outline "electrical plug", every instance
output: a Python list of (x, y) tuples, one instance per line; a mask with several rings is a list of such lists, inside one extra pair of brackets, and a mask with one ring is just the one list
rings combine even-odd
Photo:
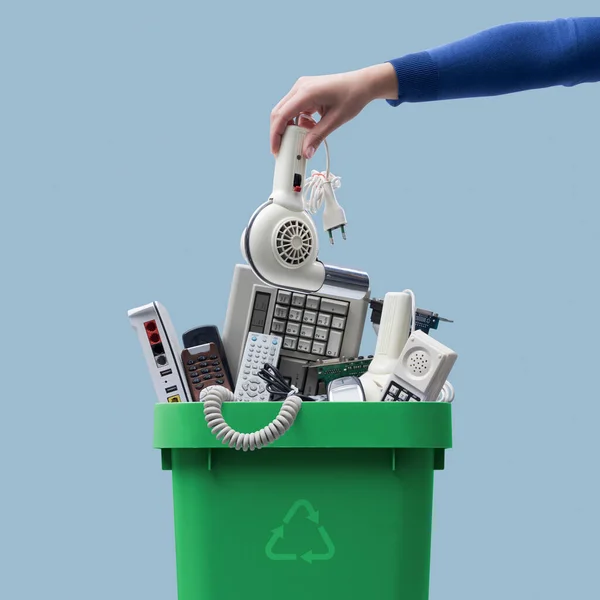
[(341, 229), (342, 238), (346, 241), (346, 235), (345, 228), (347, 222), (344, 210), (339, 204), (336, 198), (331, 181), (323, 182), (323, 199), (324, 203), (323, 220), (324, 230), (328, 233), (331, 244), (334, 244), (333, 231), (337, 229)]

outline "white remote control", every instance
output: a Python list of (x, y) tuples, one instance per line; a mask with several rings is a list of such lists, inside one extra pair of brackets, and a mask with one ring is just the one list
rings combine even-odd
[(257, 375), (266, 363), (277, 367), (282, 342), (282, 338), (278, 336), (249, 332), (246, 342), (235, 388), (235, 402), (265, 402), (269, 400), (270, 394), (266, 388), (266, 382)]

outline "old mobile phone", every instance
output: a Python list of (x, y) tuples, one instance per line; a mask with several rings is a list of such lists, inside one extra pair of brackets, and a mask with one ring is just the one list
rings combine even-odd
[[(220, 365), (210, 365), (200, 367), (200, 370), (208, 368), (220, 368), (221, 372), (212, 370), (211, 373), (220, 373), (221, 377), (215, 378), (219, 380), (223, 379), (223, 383), (211, 383), (206, 377), (209, 373), (200, 373), (202, 381), (190, 385), (194, 395), (194, 400), (198, 401), (199, 393), (209, 385), (223, 385), (232, 391), (234, 382), (218, 327), (214, 325), (205, 325), (188, 330), (182, 336), (182, 341), (185, 349), (190, 351), (194, 350), (195, 356), (187, 356), (184, 359), (185, 350), (182, 354), (182, 359), (186, 369), (186, 374), (199, 369), (194, 369), (190, 370), (190, 366), (198, 366), (207, 360), (198, 360), (194, 363), (186, 364), (191, 360), (199, 356), (204, 355), (208, 357), (213, 356), (218, 356), (214, 359), (209, 358), (207, 362), (214, 362), (219, 361)], [(207, 353), (197, 348), (210, 343), (212, 349)], [(193, 377), (193, 381), (199, 377)]]
[(210, 386), (217, 385), (223, 386), (233, 392), (234, 388), (225, 370), (222, 355), (220, 355), (216, 344), (212, 343), (206, 343), (189, 348), (183, 349), (181, 356), (182, 362), (186, 371), (186, 378), (193, 397), (192, 401), (196, 402), (201, 401), (201, 395), (203, 391)]
[(354, 376), (347, 376), (331, 381), (328, 385), (327, 395), (330, 402), (361, 402), (365, 401), (365, 394), (360, 379)]

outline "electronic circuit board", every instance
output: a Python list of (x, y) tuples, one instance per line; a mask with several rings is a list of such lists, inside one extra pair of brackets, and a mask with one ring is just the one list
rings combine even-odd
[(326, 389), (328, 384), (332, 381), (342, 377), (351, 376), (359, 377), (367, 371), (374, 356), (371, 355), (367, 357), (362, 356), (349, 358), (343, 357), (339, 359), (324, 360), (307, 365), (309, 369), (316, 369), (320, 388)]

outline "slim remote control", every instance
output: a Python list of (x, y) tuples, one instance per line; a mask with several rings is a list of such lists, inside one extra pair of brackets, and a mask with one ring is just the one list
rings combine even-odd
[(250, 332), (247, 337), (235, 390), (235, 402), (265, 402), (269, 400), (270, 395), (266, 388), (266, 382), (256, 374), (267, 363), (277, 368), (280, 350), (282, 345), (282, 338), (278, 336), (255, 333)]

